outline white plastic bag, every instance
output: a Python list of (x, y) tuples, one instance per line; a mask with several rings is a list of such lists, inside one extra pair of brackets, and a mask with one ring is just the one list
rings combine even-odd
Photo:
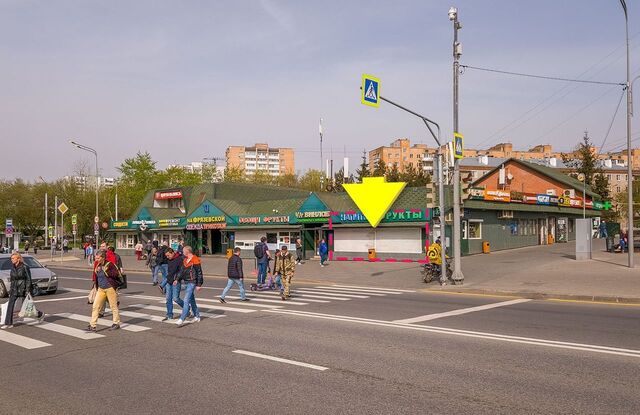
[(8, 324), (6, 323), (8, 307), (8, 302), (6, 302), (0, 305), (0, 326)]
[(18, 315), (21, 318), (38, 318), (38, 312), (35, 306), (32, 295), (28, 293), (22, 304), (21, 310)]

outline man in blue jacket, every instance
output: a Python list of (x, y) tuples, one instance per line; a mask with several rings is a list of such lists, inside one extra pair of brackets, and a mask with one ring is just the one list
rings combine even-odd
[(328, 253), (328, 247), (325, 241), (325, 239), (322, 239), (319, 246), (320, 263), (321, 267), (324, 267), (327, 259)]
[(225, 297), (234, 284), (237, 284), (239, 288), (241, 301), (249, 301), (245, 294), (243, 279), (244, 276), (243, 271), (243, 264), (240, 256), (241, 252), (240, 248), (236, 247), (233, 251), (233, 254), (228, 262), (228, 282), (221, 295), (219, 301), (226, 304)]
[(167, 248), (166, 257), (168, 261), (167, 283), (165, 288), (166, 310), (167, 310), (166, 317), (161, 321), (165, 321), (173, 319), (173, 301), (182, 308), (184, 308), (184, 301), (180, 298), (181, 286), (179, 283), (174, 285), (174, 281), (177, 281), (182, 271), (184, 256), (170, 248)]

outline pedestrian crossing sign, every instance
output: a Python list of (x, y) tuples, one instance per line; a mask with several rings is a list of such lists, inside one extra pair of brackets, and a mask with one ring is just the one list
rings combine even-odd
[(363, 74), (362, 77), (361, 96), (361, 100), (362, 104), (375, 107), (379, 107), (380, 89), (380, 80), (372, 75)]
[(462, 135), (458, 133), (454, 133), (454, 158), (456, 159), (460, 159), (464, 158), (464, 150), (463, 139), (464, 139), (463, 135)]

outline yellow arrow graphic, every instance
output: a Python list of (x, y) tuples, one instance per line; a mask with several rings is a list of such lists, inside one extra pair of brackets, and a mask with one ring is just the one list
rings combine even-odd
[(373, 228), (377, 227), (405, 187), (407, 183), (401, 182), (397, 182), (387, 183), (384, 177), (372, 177), (368, 178), (364, 178), (362, 184), (344, 184), (343, 187)]

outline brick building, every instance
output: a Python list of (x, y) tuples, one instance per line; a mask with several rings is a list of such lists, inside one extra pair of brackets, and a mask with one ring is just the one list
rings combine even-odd
[(239, 168), (245, 171), (245, 173), (251, 175), (258, 171), (263, 171), (273, 176), (277, 176), (295, 173), (294, 150), (291, 148), (282, 148), (270, 147), (265, 143), (256, 143), (253, 147), (237, 146), (229, 146), (226, 151), (226, 166), (232, 168)]

